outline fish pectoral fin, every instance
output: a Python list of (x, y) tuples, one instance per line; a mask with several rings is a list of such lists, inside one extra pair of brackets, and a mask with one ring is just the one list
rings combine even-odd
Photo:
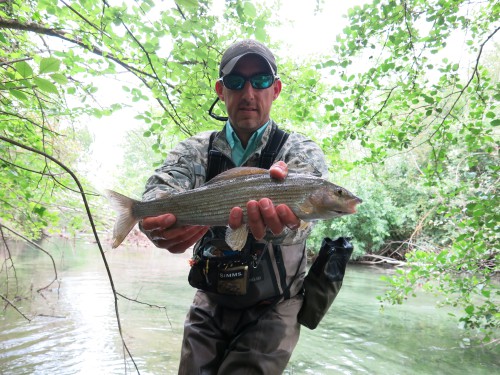
[(241, 251), (245, 244), (247, 240), (248, 234), (248, 229), (246, 225), (243, 225), (236, 229), (228, 227), (226, 231), (225, 240), (228, 245), (232, 249), (236, 251)]
[(311, 224), (312, 223), (308, 222), (301, 220), (300, 223), (299, 228), (296, 230), (300, 231), (304, 231), (309, 229), (311, 225)]
[(301, 213), (308, 215), (312, 214), (315, 210), (315, 208), (312, 202), (308, 199), (298, 205), (298, 207)]
[(301, 220), (300, 225), (295, 231), (295, 235), (300, 237), (304, 236), (304, 237), (310, 233), (312, 229), (312, 224), (309, 222), (308, 222)]

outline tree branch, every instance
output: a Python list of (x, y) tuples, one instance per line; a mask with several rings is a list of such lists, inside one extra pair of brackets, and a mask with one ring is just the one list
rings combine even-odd
[[(0, 18), (0, 29), (4, 28), (32, 32), (62, 39), (77, 45), (94, 54), (113, 61), (132, 73), (143, 82), (146, 87), (152, 90), (152, 85), (145, 79), (148, 78), (159, 84), (166, 97), (167, 101), (173, 109), (174, 113), (170, 112), (160, 98), (155, 99), (177, 126), (187, 135), (192, 135), (188, 128), (182, 122), (165, 88), (165, 85), (171, 89), (175, 89), (175, 87), (161, 81), (154, 70), (149, 54), (138, 40), (134, 36), (122, 21), (122, 25), (127, 29), (127, 32), (142, 50), (148, 60), (148, 64), (152, 69), (155, 74), (151, 74), (136, 68), (120, 59), (111, 53), (94, 46), (90, 46), (82, 41), (80, 38), (70, 38), (67, 33), (60, 30), (49, 28), (39, 24), (31, 22), (22, 23), (17, 20), (9, 19)], [(94, 25), (90, 23), (95, 29), (102, 31)], [(108, 3), (104, 2), (105, 6)]]
[(474, 76), (478, 75), (478, 69), (480, 60), (484, 47), (493, 37), (500, 29), (500, 27), (498, 27), (481, 43), (478, 54), (476, 58), (476, 62), (471, 75), (468, 81), (464, 86), (459, 92), (459, 94), (442, 120), (440, 124), (436, 129), (430, 136), (429, 139), (434, 137), (438, 132), (441, 128), (446, 120), (451, 114), (452, 111), (456, 106), (460, 99), (467, 89), (471, 84), (474, 78)]
[(34, 32), (34, 33), (46, 35), (62, 39), (79, 46), (90, 52), (102, 57), (107, 58), (115, 62), (129, 71), (133, 72), (142, 76), (146, 76), (153, 79), (155, 78), (153, 75), (138, 69), (124, 62), (110, 53), (106, 52), (99, 48), (94, 46), (92, 47), (84, 43), (80, 38), (69, 38), (65, 32), (55, 29), (47, 28), (39, 24), (31, 22), (22, 23), (17, 20), (0, 18), (0, 29), (11, 29), (23, 31)]
[(70, 5), (65, 2), (64, 0), (60, 0), (64, 5), (80, 18), (87, 24), (93, 28), (100, 33), (104, 35), (109, 38), (111, 38), (107, 33), (95, 25), (91, 22), (85, 17)]
[(123, 334), (119, 313), (117, 292), (115, 287), (113, 278), (102, 246), (98, 234), (90, 209), (86, 196), (86, 194), (79, 180), (72, 170), (67, 167), (60, 161), (44, 152), (18, 142), (0, 135), (0, 140), (40, 155), (50, 160), (58, 165), (66, 171), (73, 179), (77, 185), (86, 210), (88, 219), (90, 224), (106, 270), (114, 298), (115, 312), (117, 319), (118, 330), (124, 347), (136, 369), (138, 371), (137, 365), (125, 341)]

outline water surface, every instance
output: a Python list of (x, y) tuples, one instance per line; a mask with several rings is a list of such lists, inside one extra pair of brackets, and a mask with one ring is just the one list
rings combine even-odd
[[(133, 363), (124, 353), (117, 327), (113, 295), (103, 262), (95, 244), (52, 240), (42, 244), (55, 258), (59, 281), (40, 293), (35, 290), (50, 283), (54, 276), (50, 259), (38, 250), (23, 245), (9, 247), (14, 259), (15, 270), (6, 262), (0, 272), (1, 294), (10, 298), (32, 322), (27, 321), (10, 307), (0, 313), (0, 374), (113, 374), (136, 373)], [(465, 334), (448, 315), (452, 310), (435, 308), (436, 298), (424, 294), (402, 306), (387, 306), (382, 312), (376, 297), (383, 294), (385, 286), (379, 277), (388, 270), (349, 265), (341, 292), (328, 314), (316, 330), (302, 329), (301, 338), (285, 374), (500, 374), (499, 351), (495, 346), (468, 347)], [(125, 296), (149, 304), (145, 305), (119, 297), (119, 310), (124, 338), (141, 374), (176, 374), (182, 337), (183, 321), (195, 291), (187, 283), (189, 254), (175, 255), (151, 247), (129, 246), (107, 251), (106, 255), (112, 272), (116, 289)]]

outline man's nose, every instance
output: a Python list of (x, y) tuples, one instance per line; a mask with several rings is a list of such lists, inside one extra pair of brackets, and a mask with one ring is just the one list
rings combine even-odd
[(252, 86), (250, 82), (251, 81), (246, 81), (242, 89), (242, 93), (244, 97), (254, 98), (253, 97), (255, 93), (255, 89)]

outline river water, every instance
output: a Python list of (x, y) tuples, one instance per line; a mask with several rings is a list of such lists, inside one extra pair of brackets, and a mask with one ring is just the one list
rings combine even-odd
[[(0, 274), (0, 294), (14, 302), (31, 321), (25, 319), (11, 307), (0, 310), (0, 374), (137, 374), (134, 363), (124, 353), (117, 327), (113, 295), (103, 262), (96, 244), (58, 240), (44, 242), (43, 247), (53, 255), (57, 267), (58, 281), (45, 290), (36, 292), (54, 279), (52, 263), (48, 256), (31, 246), (12, 244), (9, 248), (14, 260), (14, 269), (9, 261), (3, 263)], [(470, 345), (464, 333), (449, 316), (452, 310), (436, 307), (435, 297), (424, 294), (402, 306), (386, 306), (382, 311), (376, 297), (383, 294), (385, 286), (380, 277), (391, 270), (349, 265), (342, 290), (325, 318), (316, 330), (302, 329), (301, 338), (285, 373), (292, 374), (500, 374), (499, 347)], [(194, 292), (187, 282), (189, 254), (176, 255), (150, 247), (128, 245), (106, 253), (117, 291), (124, 296), (150, 304), (145, 305), (119, 297), (119, 311), (124, 339), (141, 374), (176, 374), (182, 336), (183, 322)]]

